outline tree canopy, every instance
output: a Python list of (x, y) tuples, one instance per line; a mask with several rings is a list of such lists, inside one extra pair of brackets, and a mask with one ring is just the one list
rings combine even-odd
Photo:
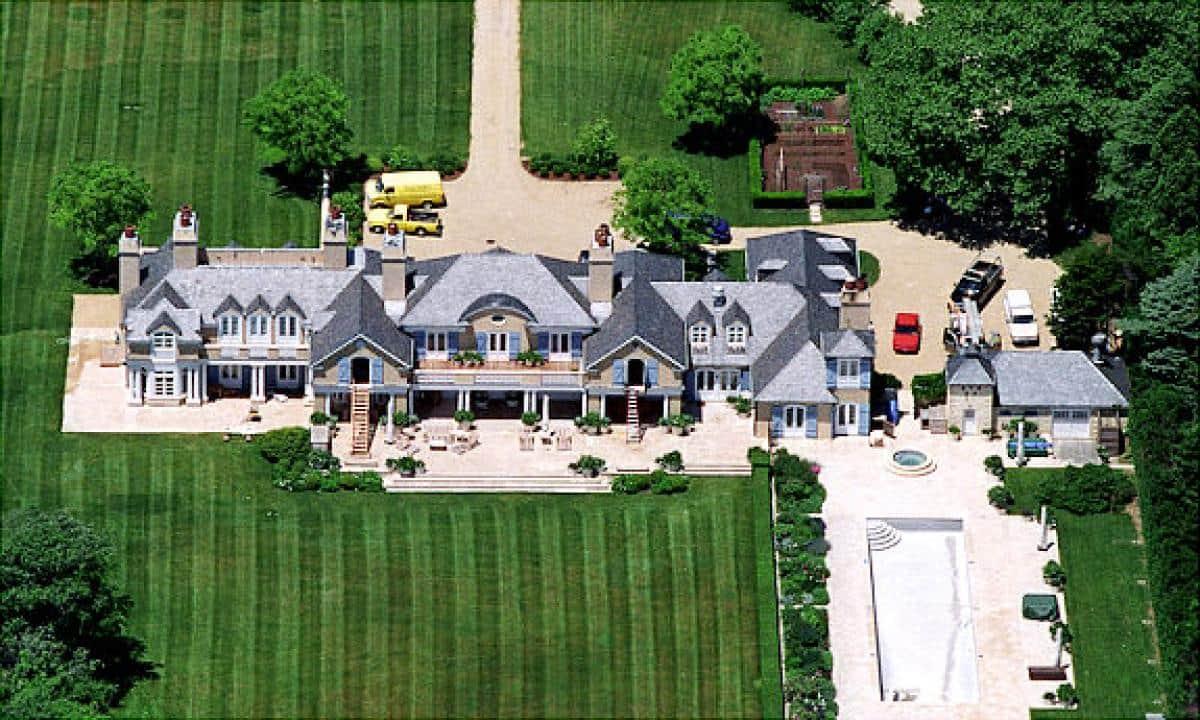
[(0, 553), (0, 708), (4, 717), (93, 717), (152, 670), (141, 658), (142, 643), (124, 632), (131, 601), (110, 580), (113, 551), (106, 538), (64, 512), (22, 510), (6, 518), (6, 537)]
[(1186, 395), (1179, 400), (1187, 404), (1195, 404), (1200, 387), (1200, 275), (1200, 253), (1196, 253), (1182, 261), (1171, 274), (1148, 284), (1142, 291), (1139, 302), (1132, 316), (1126, 319), (1122, 326), (1129, 335), (1133, 352), (1140, 360), (1140, 368), (1150, 379), (1175, 385)]
[(699, 251), (700, 244), (706, 241), (704, 216), (710, 213), (713, 196), (712, 184), (683, 161), (673, 158), (651, 158), (635, 163), (623, 176), (623, 187), (614, 194), (614, 225), (627, 236), (644, 240), (651, 249), (693, 259)]
[(81, 242), (83, 253), (96, 256), (101, 262), (116, 256), (118, 238), (126, 224), (145, 226), (153, 219), (150, 186), (135, 170), (111, 161), (101, 160), (92, 162), (72, 164), (52, 177), (47, 197), (50, 222), (71, 233)]
[(663, 112), (671, 119), (684, 120), (693, 125), (720, 127), (732, 124), (756, 109), (763, 82), (762, 48), (742, 27), (727, 25), (715, 30), (697, 32), (676, 52), (671, 61), (668, 83), (659, 102)]
[[(1097, 205), (1101, 146), (1114, 134), (1114, 118), (1137, 116), (1133, 108), (1156, 73), (1142, 68), (1178, 65), (1154, 60), (1153, 46), (1185, 47), (1189, 21), (1196, 11), (1185, 4), (1045, 3), (927, 3), (917, 24), (895, 26), (870, 47), (871, 66), (858, 101), (864, 121), (866, 146), (873, 156), (894, 169), (902, 189), (936, 196), (957, 215), (973, 217), (1036, 237), (1063, 237), (1104, 220), (1105, 208)], [(1120, 174), (1112, 175), (1108, 196), (1128, 193)], [(1115, 162), (1130, 153), (1114, 146), (1109, 152)]]
[(572, 157), (579, 168), (586, 172), (598, 174), (611, 171), (617, 166), (618, 156), (616, 146), (616, 137), (611, 122), (606, 118), (600, 117), (582, 126), (579, 130), (573, 142)]
[(244, 111), (245, 122), (260, 140), (284, 161), (289, 173), (298, 175), (331, 168), (347, 157), (353, 134), (348, 121), (349, 100), (342, 86), (325, 74), (309, 69), (300, 68), (288, 72), (246, 103)]

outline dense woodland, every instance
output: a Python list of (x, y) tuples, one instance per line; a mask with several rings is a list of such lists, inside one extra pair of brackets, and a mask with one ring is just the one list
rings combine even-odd
[(942, 232), (973, 245), (1013, 237), (1035, 252), (1056, 252), (1065, 271), (1051, 322), (1062, 347), (1086, 349), (1094, 332), (1120, 330), (1135, 380), (1130, 427), (1169, 716), (1196, 716), (1200, 681), (1200, 583), (1198, 579), (1200, 444), (1200, 302), (1200, 103), (1195, 48), (1200, 46), (1200, 9), (1195, 3), (973, 3), (926, 1), (920, 21), (906, 26), (887, 14), (879, 0), (792, 0), (792, 9), (829, 21), (869, 66), (861, 99), (867, 153), (897, 173), (899, 216), (923, 229)]

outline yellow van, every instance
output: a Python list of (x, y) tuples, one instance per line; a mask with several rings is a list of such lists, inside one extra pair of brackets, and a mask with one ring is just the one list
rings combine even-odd
[(411, 206), (419, 206), (427, 209), (446, 204), (440, 173), (433, 171), (385, 172), (368, 185), (367, 199), (371, 208), (391, 207), (399, 204)]

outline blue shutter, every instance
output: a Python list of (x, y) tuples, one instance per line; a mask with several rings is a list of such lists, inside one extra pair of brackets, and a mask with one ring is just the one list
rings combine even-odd
[(818, 434), (818, 418), (819, 406), (815, 405), (805, 406), (805, 435), (809, 438), (816, 438)]
[(582, 343), (583, 337), (582, 333), (570, 333), (570, 339), (571, 355), (572, 359), (579, 359), (582, 354)]
[(447, 333), (447, 351), (450, 356), (455, 355), (459, 349), (459, 333), (456, 331), (451, 331)]
[(645, 367), (646, 369), (646, 383), (647, 387), (652, 387), (658, 385), (659, 362), (656, 360), (651, 359), (646, 361)]
[(784, 427), (784, 412), (782, 406), (772, 406), (771, 411), (771, 417), (770, 432), (772, 437), (779, 437), (783, 435)]
[(686, 371), (684, 378), (685, 394), (688, 399), (694, 400), (696, 397), (696, 379), (694, 371)]
[(625, 360), (614, 360), (612, 366), (612, 379), (613, 385), (623, 386), (626, 382), (625, 364)]
[(750, 374), (749, 370), (742, 370), (739, 375), (738, 388), (739, 391), (750, 391)]
[(545, 357), (549, 357), (550, 347), (550, 338), (548, 333), (537, 333), (536, 337), (538, 353)]
[(343, 358), (338, 361), (338, 384), (349, 384), (351, 378), (350, 359), (348, 358)]
[(520, 352), (521, 344), (521, 333), (515, 332), (509, 332), (509, 359), (515, 359)]
[(383, 384), (383, 360), (375, 357), (371, 362), (371, 367), (370, 374), (372, 384)]
[(426, 333), (422, 330), (415, 330), (412, 333), (416, 350), (417, 359), (424, 359), (426, 356)]
[(826, 359), (827, 377), (827, 387), (830, 388), (836, 387), (837, 381), (837, 363), (836, 359)]
[(869, 413), (870, 409), (869, 404), (858, 404), (858, 434), (861, 436), (869, 435), (870, 417)]
[(860, 366), (860, 388), (869, 389), (871, 381), (871, 360), (863, 358), (859, 360)]
[(476, 350), (481, 354), (486, 354), (488, 345), (487, 344), (488, 340), (487, 333), (481, 332), (477, 332), (475, 336), (476, 342)]

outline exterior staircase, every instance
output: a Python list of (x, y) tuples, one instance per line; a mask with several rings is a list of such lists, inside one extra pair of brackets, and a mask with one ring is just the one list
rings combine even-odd
[(368, 456), (370, 451), (371, 427), (369, 416), (370, 393), (368, 387), (355, 385), (351, 389), (351, 402), (350, 417), (352, 437), (352, 455), (361, 456)]
[(883, 551), (896, 546), (901, 540), (902, 536), (894, 527), (885, 521), (874, 520), (869, 522), (866, 531), (869, 549), (873, 552)]
[(628, 442), (640, 442), (642, 435), (642, 429), (640, 424), (638, 404), (638, 388), (629, 386), (626, 390), (627, 418), (626, 422), (627, 434), (626, 438)]

